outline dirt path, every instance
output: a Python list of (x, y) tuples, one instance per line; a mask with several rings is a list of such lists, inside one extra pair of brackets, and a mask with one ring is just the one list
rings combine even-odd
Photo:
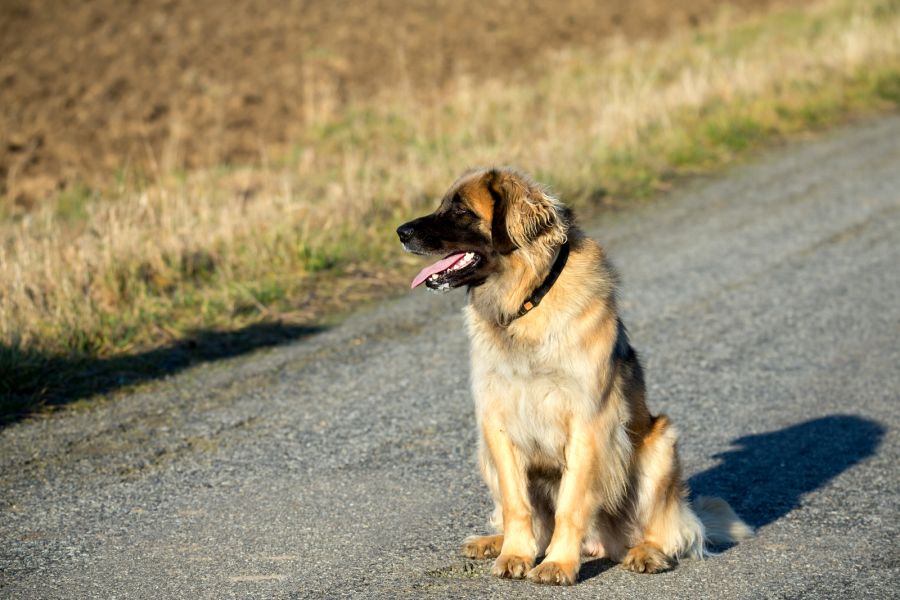
[[(475, 471), (474, 428), (467, 380), (467, 347), (460, 321), (461, 292), (438, 297), (418, 291), (299, 343), (240, 359), (206, 365), (163, 381), (151, 390), (79, 412), (19, 423), (0, 431), (0, 596), (7, 598), (460, 598), (558, 597), (561, 591), (490, 578), (487, 563), (467, 562), (457, 554), (460, 540), (485, 528), (490, 500)], [(816, 142), (792, 147), (709, 182), (699, 182), (661, 201), (609, 216), (592, 228), (625, 276), (624, 311), (634, 342), (646, 358), (651, 408), (668, 413), (680, 427), (683, 463), (695, 492), (723, 494), (758, 531), (757, 537), (705, 562), (685, 562), (669, 573), (636, 576), (601, 560), (585, 565), (582, 582), (565, 596), (592, 598), (889, 598), (900, 587), (900, 556), (897, 551), (900, 447), (898, 436), (900, 248), (900, 116), (837, 132)]]

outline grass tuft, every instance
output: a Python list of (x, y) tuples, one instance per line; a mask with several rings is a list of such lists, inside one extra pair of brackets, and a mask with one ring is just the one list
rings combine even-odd
[(877, 75), (874, 86), (874, 91), (877, 96), (882, 99), (900, 106), (900, 71), (888, 71)]

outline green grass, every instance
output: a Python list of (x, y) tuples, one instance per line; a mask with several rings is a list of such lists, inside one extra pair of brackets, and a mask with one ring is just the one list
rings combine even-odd
[(56, 216), (62, 221), (66, 223), (75, 223), (84, 221), (88, 218), (87, 206), (95, 196), (93, 191), (85, 185), (79, 184), (75, 184), (65, 189), (58, 195), (55, 205)]
[(347, 108), (333, 119), (310, 125), (291, 151), (260, 170), (230, 165), (199, 172), (169, 173), (152, 182), (140, 174), (120, 172), (115, 192), (73, 186), (33, 215), (0, 227), (0, 420), (107, 392), (222, 355), (214, 350), (226, 338), (231, 353), (290, 339), (304, 328), (373, 299), (400, 293), (419, 262), (400, 252), (393, 232), (397, 223), (430, 209), (448, 184), (465, 166), (514, 163), (528, 170), (588, 217), (610, 200), (633, 201), (650, 198), (680, 178), (720, 169), (784, 138), (900, 108), (900, 1), (834, 1), (801, 10), (784, 10), (737, 23), (726, 16), (714, 27), (631, 48), (612, 47), (604, 56), (574, 51), (548, 58), (541, 78), (451, 82), (441, 100), (425, 103), (403, 96), (385, 95)]

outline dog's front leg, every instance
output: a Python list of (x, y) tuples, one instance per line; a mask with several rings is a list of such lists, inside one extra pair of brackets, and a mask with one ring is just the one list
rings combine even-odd
[(500, 553), (492, 569), (492, 574), (500, 577), (515, 578), (523, 578), (533, 565), (537, 549), (532, 527), (532, 511), (528, 497), (526, 472), (518, 452), (510, 439), (501, 419), (496, 415), (486, 415), (482, 420), (482, 433), (487, 447), (497, 472), (503, 519), (503, 541)]
[(563, 472), (557, 497), (554, 531), (543, 562), (528, 573), (527, 578), (537, 583), (571, 585), (575, 583), (581, 562), (581, 546), (591, 519), (596, 512), (598, 503), (594, 482), (598, 457), (597, 439), (589, 428), (573, 419), (570, 425), (570, 432), (565, 451), (565, 468)]

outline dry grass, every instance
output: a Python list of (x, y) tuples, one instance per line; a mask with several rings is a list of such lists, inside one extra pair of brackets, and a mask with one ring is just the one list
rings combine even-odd
[(153, 173), (150, 185), (125, 187), (102, 195), (71, 188), (53, 203), (0, 226), (0, 373), (10, 373), (1, 383), (17, 411), (62, 393), (45, 369), (51, 357), (101, 358), (165, 345), (199, 330), (234, 329), (263, 320), (308, 322), (389, 288), (417, 269), (397, 249), (392, 226), (428, 207), (462, 168), (482, 164), (517, 164), (549, 183), (568, 201), (590, 208), (602, 197), (632, 198), (651, 194), (674, 176), (721, 166), (767, 139), (822, 126), (853, 115), (900, 106), (900, 4), (897, 0), (859, 1), (835, 0), (804, 11), (792, 10), (735, 23), (725, 13), (714, 27), (639, 46), (612, 44), (604, 55), (570, 52), (549, 57), (541, 80), (455, 80), (430, 101), (415, 100), (404, 88), (319, 120), (298, 140), (294, 154), (255, 168), (215, 170), (191, 174)]

